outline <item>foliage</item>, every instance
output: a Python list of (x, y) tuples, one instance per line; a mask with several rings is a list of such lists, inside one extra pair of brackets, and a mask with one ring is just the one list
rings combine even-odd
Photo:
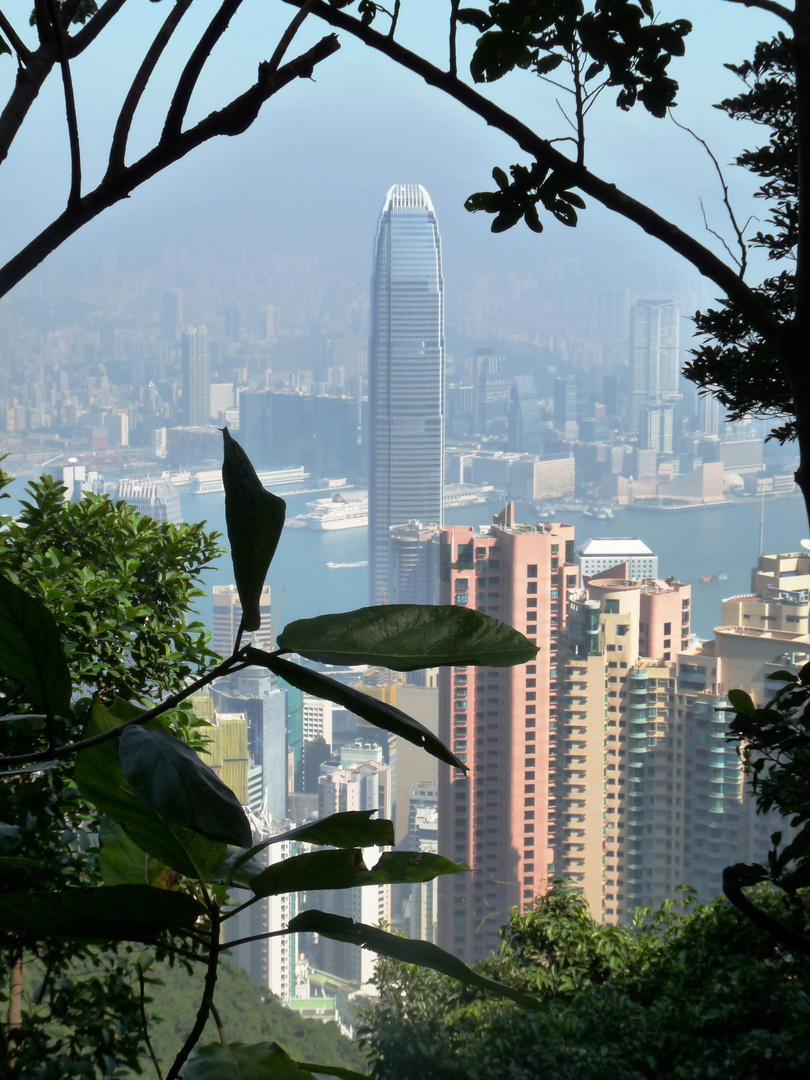
[[(746, 83), (746, 91), (718, 105), (731, 119), (753, 121), (768, 131), (768, 143), (737, 155), (735, 162), (764, 180), (756, 195), (768, 204), (770, 231), (758, 230), (749, 243), (766, 251), (770, 261), (795, 263), (798, 237), (798, 169), (795, 115), (795, 74), (791, 40), (781, 33), (769, 41), (757, 43), (753, 60), (737, 65), (726, 65)], [(774, 347), (750, 322), (742, 309), (724, 299), (720, 307), (695, 314), (697, 333), (705, 339), (684, 367), (684, 375), (720, 400), (732, 421), (751, 414), (784, 419), (782, 424), (774, 428), (772, 436), (782, 442), (796, 437), (795, 422), (788, 418), (794, 412), (790, 386), (776, 361)], [(795, 306), (795, 273), (791, 267), (765, 279), (756, 291), (781, 319), (788, 320)]]
[[(385, 961), (378, 962), (379, 1000), (363, 1010), (362, 1037), (374, 1056), (373, 1074), (383, 1080), (412, 1078), (466, 1080), (489, 1075), (531, 1080), (552, 1076), (557, 1080), (648, 1080), (722, 1077), (726, 1080), (794, 1080), (805, 1075), (810, 1064), (810, 1005), (805, 991), (810, 961), (778, 948), (724, 899), (700, 907), (687, 892), (680, 907), (670, 903), (657, 912), (639, 911), (633, 927), (605, 927), (591, 920), (580, 897), (559, 883), (523, 915), (514, 914), (502, 932), (502, 950), (484, 966), (515, 986), (536, 986), (544, 1001), (540, 1011), (523, 1012), (508, 1004), (488, 1001), (429, 972)], [(764, 908), (790, 918), (784, 898), (761, 890), (758, 899)]]
[[(499, 664), (526, 662), (537, 650), (517, 632), (468, 611), (462, 628), (440, 608), (394, 609), (390, 618), (364, 609), (337, 618), (296, 622), (287, 644), (270, 653), (241, 642), (243, 631), (254, 628), (259, 595), (282, 528), (281, 501), (262, 489), (250, 461), (226, 431), (223, 475), (235, 576), (244, 616), (231, 657), (189, 682), (210, 656), (200, 627), (183, 625), (198, 573), (217, 549), (199, 528), (160, 527), (101, 497), (63, 507), (59, 488), (42, 481), (21, 523), (7, 522), (10, 542), (0, 586), (0, 669), (4, 677), (4, 771), (0, 779), (0, 859), (7, 870), (0, 896), (0, 944), (9, 981), (9, 1024), (2, 1059), (6, 1069), (39, 1076), (45, 1059), (57, 1060), (60, 1076), (111, 1076), (134, 1061), (148, 1033), (135, 1019), (146, 1006), (142, 966), (133, 965), (135, 942), (149, 945), (155, 956), (199, 963), (205, 975), (196, 1015), (165, 1077), (239, 1076), (245, 1068), (259, 1076), (357, 1075), (348, 1069), (296, 1063), (273, 1041), (211, 1045), (191, 1056), (212, 1014), (222, 1027), (214, 1002), (222, 945), (221, 924), (255, 900), (283, 892), (417, 882), (467, 870), (438, 855), (384, 852), (369, 869), (362, 849), (393, 838), (393, 826), (352, 811), (292, 831), (298, 839), (331, 847), (302, 853), (266, 868), (254, 856), (280, 837), (256, 843), (246, 814), (234, 796), (179, 736), (194, 734), (180, 720), (183, 702), (214, 678), (258, 664), (278, 673), (306, 671), (281, 656), (293, 646), (305, 655), (334, 657), (337, 640), (359, 661), (397, 653), (409, 664), (462, 663), (489, 650)], [(373, 927), (310, 910), (270, 934), (310, 929), (408, 960), (417, 960), (532, 1008), (534, 999), (475, 973), (434, 946), (397, 938)], [(355, 709), (380, 726), (399, 732), (461, 769), (464, 764), (411, 718), (354, 690)], [(105, 972), (76, 996), (78, 1012), (59, 1013), (55, 987), (86, 960)], [(333, 699), (345, 690), (322, 673), (308, 672), (316, 693)], [(26, 995), (18, 992), (26, 969), (43, 972), (39, 986)], [(84, 1028), (105, 1029), (106, 1036), (88, 1044)], [(150, 709), (146, 694), (164, 699)], [(24, 538), (29, 561), (20, 559)]]
[[(787, 671), (775, 672), (770, 679), (783, 683), (770, 702), (757, 709), (748, 694), (738, 690), (729, 692), (729, 700), (734, 713), (729, 726), (729, 739), (738, 742), (745, 770), (755, 794), (758, 813), (768, 813), (775, 810), (790, 823), (792, 833), (785, 839), (781, 831), (774, 833), (766, 864), (740, 864), (727, 868), (724, 875), (724, 891), (741, 910), (792, 948), (810, 957), (810, 919), (798, 917), (805, 912), (801, 891), (810, 887), (810, 707), (810, 664), (806, 664), (797, 675)], [(759, 911), (741, 889), (765, 881), (784, 891), (798, 919), (785, 926), (765, 912)]]

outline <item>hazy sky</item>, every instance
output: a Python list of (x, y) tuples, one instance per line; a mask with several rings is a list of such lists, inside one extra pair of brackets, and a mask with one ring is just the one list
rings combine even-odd
[[(550, 222), (540, 238), (521, 225), (506, 236), (491, 236), (487, 217), (467, 214), (462, 202), (473, 191), (492, 186), (491, 169), (522, 159), (507, 140), (418, 79), (341, 35), (342, 49), (318, 68), (314, 81), (298, 80), (266, 105), (258, 122), (242, 137), (214, 141), (104, 215), (66, 248), (53, 265), (68, 274), (71, 262), (111, 247), (149, 261), (167, 243), (203, 253), (254, 247), (319, 255), (329, 273), (368, 278), (376, 220), (387, 188), (395, 182), (422, 182), (434, 201), (443, 235), (446, 274), (462, 275), (573, 257), (593, 262), (619, 284), (627, 267), (656, 261), (672, 267), (673, 278), (687, 278), (674, 257), (659, 252), (655, 244), (593, 206), (584, 212), (577, 231)], [(693, 229), (703, 230), (697, 194), (703, 192), (711, 224), (724, 229), (718, 184), (704, 152), (668, 121), (651, 120), (639, 106), (628, 115), (616, 111), (606, 94), (591, 122), (589, 162), (596, 171)], [(670, 68), (683, 87), (678, 117), (709, 139), (722, 163), (756, 135), (711, 109), (712, 103), (736, 91), (738, 81), (721, 64), (750, 56), (753, 42), (780, 29), (777, 19), (721, 0), (663, 0), (660, 19), (687, 17), (695, 23), (685, 57)], [(0, 174), (0, 253), (5, 257), (62, 208), (67, 185), (68, 161), (60, 87), (54, 76)], [(103, 136), (109, 132), (126, 83), (168, 5), (131, 0), (117, 23), (74, 68), (84, 139), (86, 187), (104, 163)], [(197, 117), (247, 87), (259, 59), (268, 57), (292, 9), (277, 0), (246, 0), (191, 103)], [(551, 94), (534, 76), (518, 72), (490, 90), (544, 135), (564, 135), (564, 122)], [(145, 105), (132, 150), (140, 149), (158, 128), (180, 52), (215, 6), (210, 0), (198, 0)], [(433, 0), (405, 0), (402, 37), (444, 62), (446, 4)], [(329, 29), (310, 19), (287, 55), (302, 51)], [(751, 184), (739, 171), (729, 177), (745, 219)], [(10, 58), (0, 57), (0, 87), (5, 98), (15, 70)]]

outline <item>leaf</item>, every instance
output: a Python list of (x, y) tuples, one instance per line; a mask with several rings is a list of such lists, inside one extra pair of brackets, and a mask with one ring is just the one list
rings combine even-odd
[(242, 628), (246, 631), (257, 631), (261, 625), (259, 600), (268, 570), (283, 530), (286, 508), (284, 500), (268, 491), (262, 485), (247, 455), (225, 426), (223, 430), (224, 454), (222, 473), (225, 496), (226, 526), (230, 545), (236, 583), (242, 610)]
[(728, 692), (728, 700), (736, 712), (748, 715), (753, 715), (756, 710), (750, 695), (743, 691), (738, 689), (733, 689)]
[(454, 956), (429, 942), (413, 940), (395, 935), (345, 917), (316, 910), (308, 910), (293, 918), (287, 926), (292, 933), (315, 932), (331, 939), (352, 943), (392, 959), (432, 969), (466, 984), (500, 997), (506, 997), (528, 1010), (539, 1011), (543, 1008), (543, 1002), (508, 986), (488, 978), (469, 968)]
[(359, 691), (344, 685), (325, 675), (284, 659), (276, 654), (267, 653), (254, 647), (247, 649), (246, 658), (250, 664), (265, 667), (278, 675), (295, 688), (341, 705), (359, 717), (412, 743), (423, 748), (435, 757), (467, 772), (467, 768), (429, 729), (400, 710)]
[(205, 915), (205, 908), (192, 897), (184, 893), (154, 889), (143, 884), (83, 889), (69, 889), (63, 892), (14, 892), (0, 896), (0, 927), (14, 933), (28, 933), (38, 937), (61, 936), (87, 938), (98, 940), (151, 940), (158, 932), (168, 929), (192, 929), (199, 917)]
[(41, 602), (4, 577), (0, 577), (0, 668), (8, 676), (22, 683), (35, 711), (53, 716), (70, 714), (71, 680), (58, 629), (53, 616)]
[(336, 1077), (340, 1080), (368, 1080), (353, 1070), (335, 1066), (324, 1066), (294, 1061), (278, 1043), (246, 1044), (232, 1042), (227, 1048), (220, 1043), (212, 1043), (198, 1049), (183, 1071), (183, 1080), (314, 1080), (314, 1073)]
[(557, 68), (563, 62), (564, 56), (551, 53), (539, 59), (535, 65), (535, 70), (538, 75), (546, 75)]
[(395, 842), (393, 821), (385, 819), (371, 819), (376, 810), (364, 810), (337, 813), (293, 829), (288, 832), (275, 835), (270, 842), (273, 843), (292, 838), (303, 839), (312, 844), (335, 847), (393, 846)]
[(106, 816), (99, 831), (100, 849), (98, 859), (99, 867), (104, 884), (110, 886), (126, 884), (144, 884), (156, 887), (165, 887), (166, 878), (173, 873), (170, 869), (143, 851), (124, 831), (122, 827)]
[(427, 667), (452, 665), (509, 666), (529, 662), (535, 658), (538, 648), (515, 629), (475, 610), (454, 606), (402, 604), (361, 608), (351, 612), (331, 614), (295, 621), (287, 625), (278, 640), (279, 649), (325, 663), (348, 665), (367, 663), (399, 671), (409, 671)]
[(250, 881), (251, 890), (260, 897), (322, 889), (343, 889), (373, 885), (418, 883), (431, 880), (438, 876), (469, 871), (467, 867), (456, 864), (437, 854), (413, 852), (384, 852), (371, 870), (364, 865), (361, 850), (348, 848), (312, 852), (293, 857), (269, 867)]
[[(126, 833), (138, 846), (161, 862), (184, 875), (195, 878), (199, 873), (208, 881), (223, 868), (227, 850), (225, 845), (207, 839), (190, 830), (171, 826), (136, 797), (123, 774), (119, 758), (117, 740), (111, 739), (80, 752), (77, 756), (73, 779), (81, 793), (97, 808), (121, 825)], [(82, 736), (86, 738), (110, 730), (139, 715), (139, 710), (126, 702), (116, 701), (109, 710), (95, 700)]]
[(796, 683), (798, 680), (797, 673), (784, 670), (779, 670), (768, 675), (767, 678), (772, 681), (778, 681), (790, 683)]
[(133, 791), (144, 804), (172, 824), (192, 829), (211, 840), (234, 844), (247, 848), (253, 843), (251, 826), (238, 799), (209, 766), (203, 762), (193, 750), (175, 736), (161, 730), (148, 730), (134, 724), (124, 730), (119, 741), (119, 753), (122, 770)]

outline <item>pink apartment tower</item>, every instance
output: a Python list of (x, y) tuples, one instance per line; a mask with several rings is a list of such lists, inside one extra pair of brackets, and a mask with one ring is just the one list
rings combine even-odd
[(536, 660), (516, 668), (459, 667), (442, 669), (440, 680), (440, 736), (468, 766), (469, 774), (439, 763), (439, 851), (457, 862), (467, 862), (473, 872), (439, 879), (438, 944), (470, 964), (482, 959), (498, 946), (498, 928), (507, 920), (511, 907), (523, 907), (543, 890), (554, 871), (555, 795), (550, 777), (554, 774), (557, 715), (558, 646), (566, 624), (566, 592), (578, 586), (578, 572), (574, 562), (574, 527), (561, 524), (515, 525), (511, 503), (490, 528), (446, 527), (441, 530), (441, 602), (475, 608), (515, 627), (536, 643), (539, 649)]

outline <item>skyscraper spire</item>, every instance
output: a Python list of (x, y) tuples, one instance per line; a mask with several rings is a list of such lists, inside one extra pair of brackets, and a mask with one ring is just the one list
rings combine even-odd
[(443, 500), (444, 391), (444, 288), (439, 230), (430, 197), (420, 185), (394, 185), (387, 194), (378, 226), (372, 282), (370, 351), (369, 356), (371, 431), (369, 553), (371, 603), (380, 603), (390, 595), (390, 527), (414, 520), (441, 525)]

